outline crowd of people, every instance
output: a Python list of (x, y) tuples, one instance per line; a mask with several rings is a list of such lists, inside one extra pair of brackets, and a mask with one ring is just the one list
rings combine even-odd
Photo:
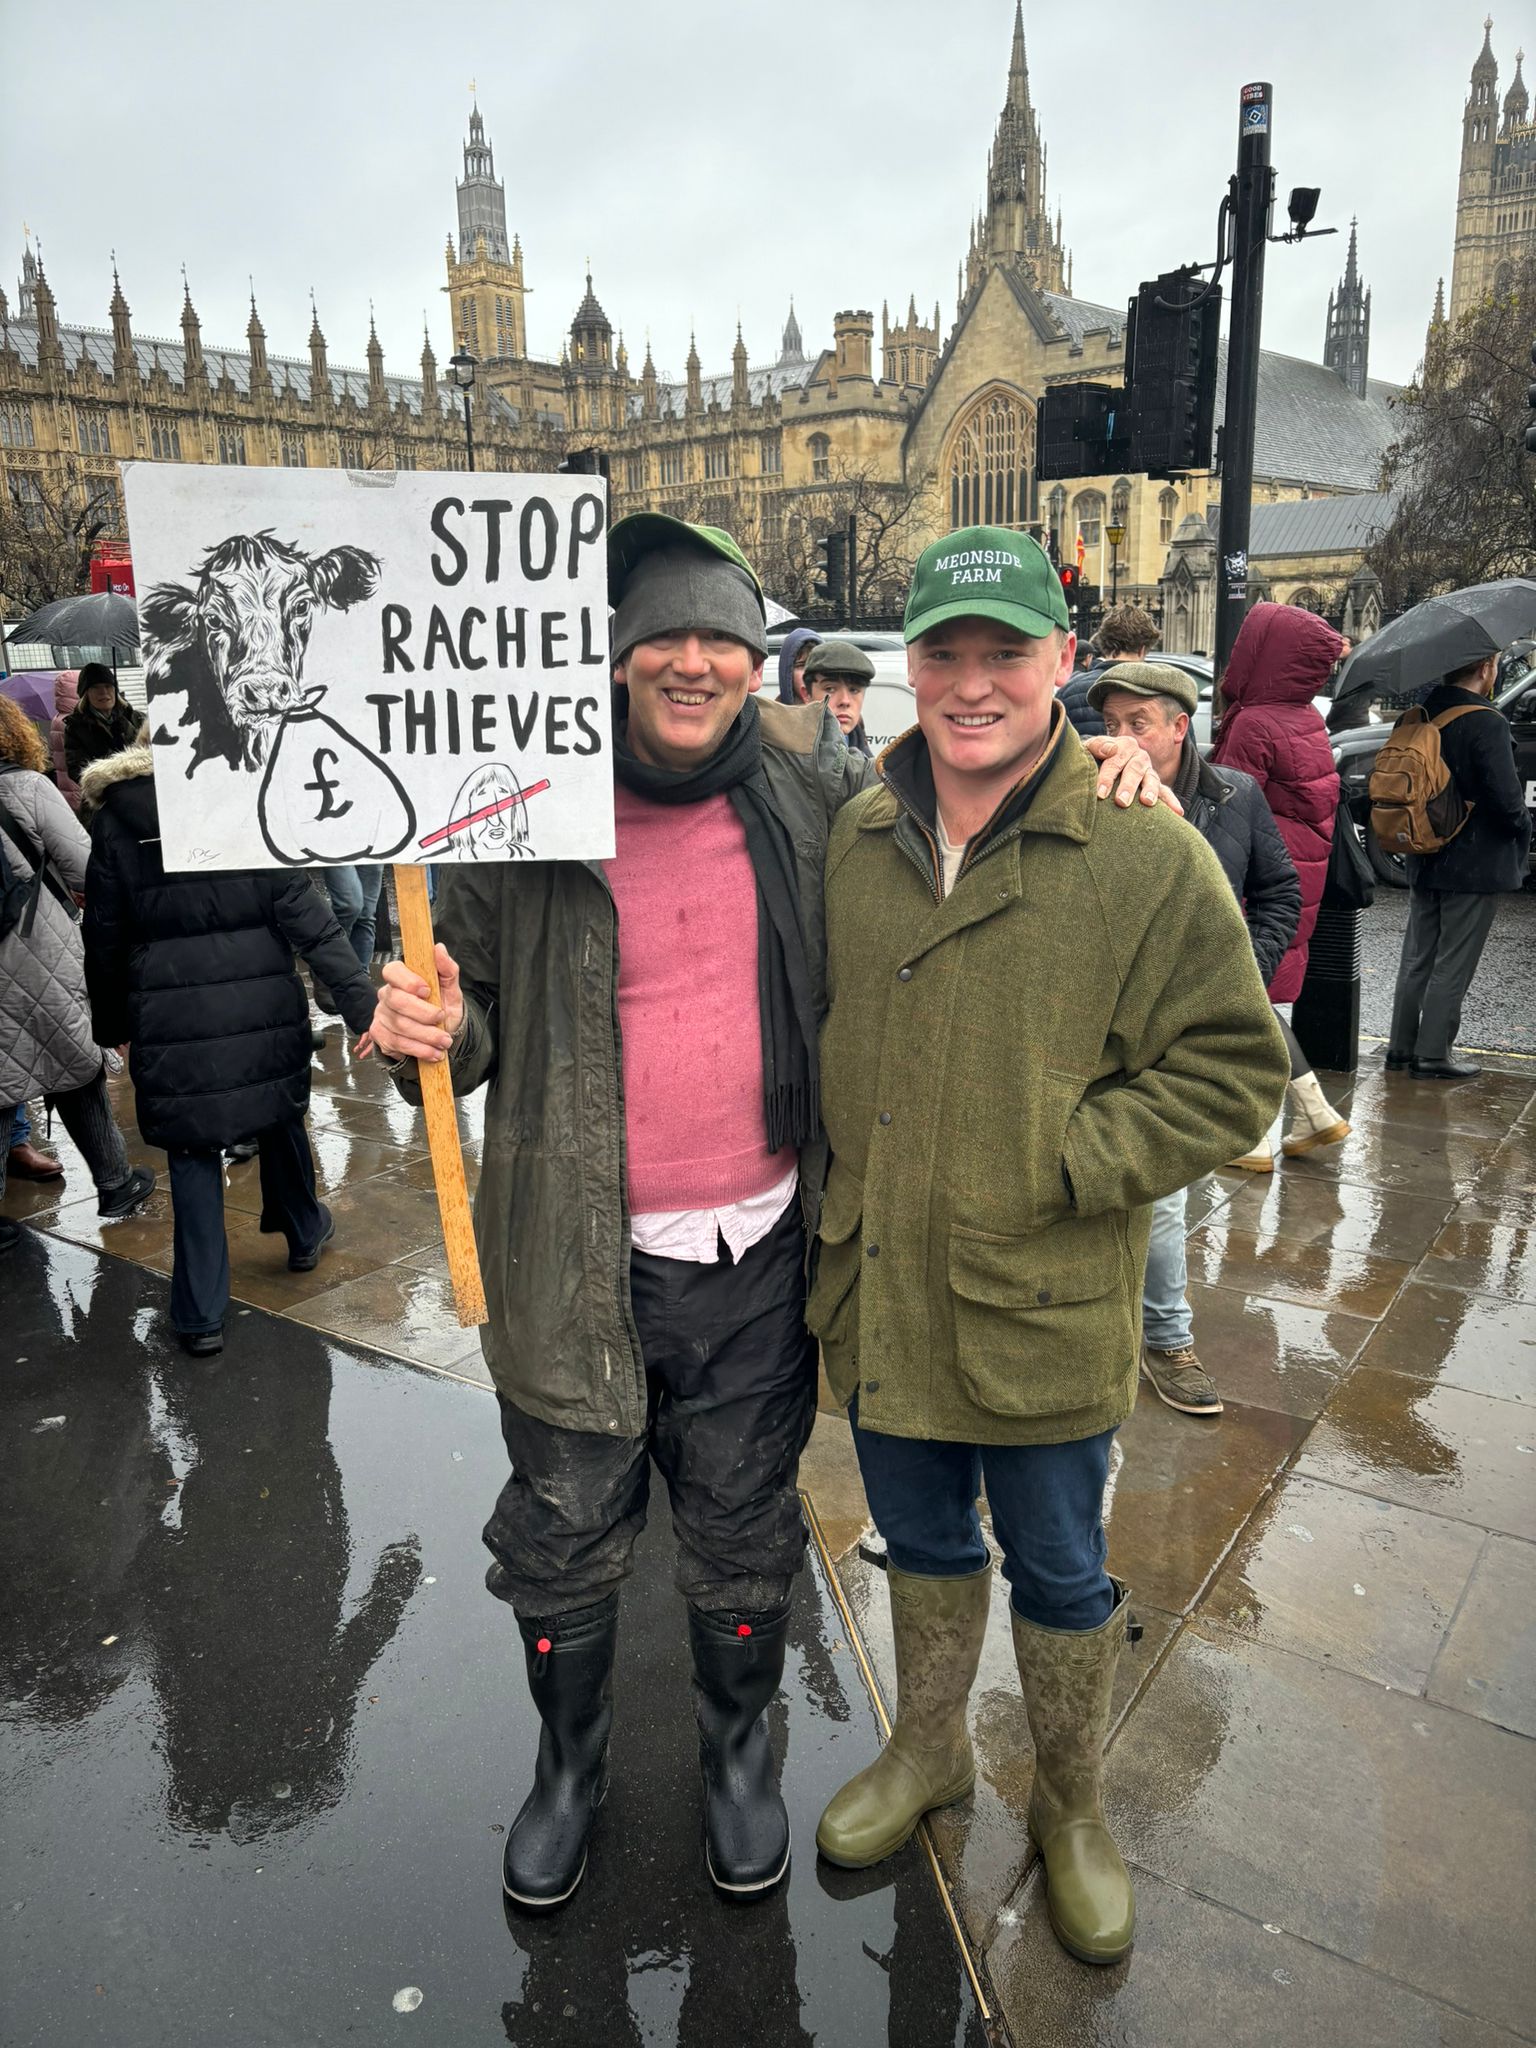
[[(1223, 1404), (1194, 1344), (1183, 1255), (1188, 1188), (1222, 1166), (1258, 1173), (1349, 1136), (1290, 1026), (1333, 855), (1339, 783), (1315, 698), (1343, 652), (1338, 634), (1302, 610), (1255, 605), (1222, 679), (1226, 708), (1208, 757), (1194, 743), (1195, 683), (1156, 655), (1156, 624), (1134, 605), (1108, 615), (1083, 672), (1057, 572), (1028, 535), (986, 527), (948, 535), (918, 559), (904, 624), (917, 724), (874, 762), (861, 727), (869, 658), (848, 641), (795, 630), (778, 651), (778, 692), (760, 692), (768, 647), (761, 583), (729, 535), (648, 513), (610, 531), (616, 851), (607, 863), (466, 863), (437, 878), (437, 994), (398, 960), (370, 981), (379, 873), (166, 874), (148, 744), (105, 672), (82, 671), (52, 778), (37, 729), (0, 702), (0, 1186), (19, 1105), (40, 1094), (87, 1159), (104, 1216), (138, 1207), (154, 1176), (129, 1162), (106, 1092), (106, 1056), (128, 1056), (141, 1139), (167, 1153), (175, 1238), (171, 1320), (194, 1356), (219, 1349), (229, 1292), (222, 1181), (230, 1150), (259, 1156), (263, 1229), (285, 1236), (291, 1267), (312, 1268), (332, 1235), (305, 1129), (313, 1039), (300, 955), (322, 1001), (419, 1101), (421, 1062), (447, 1062), (456, 1094), (485, 1093), (485, 1148), (475, 1219), (490, 1316), (484, 1338), (510, 1470), (485, 1529), (489, 1590), (512, 1610), (541, 1732), (533, 1783), (504, 1840), (503, 1889), (518, 1909), (551, 1911), (581, 1884), (607, 1782), (615, 1642), (653, 1465), (667, 1484), (690, 1644), (709, 1878), (738, 1899), (778, 1885), (791, 1849), (766, 1714), (783, 1674), (789, 1599), (807, 1542), (795, 1482), (816, 1409), (818, 1364), (847, 1416), (870, 1510), (885, 1541), (899, 1692), (891, 1740), (826, 1806), (815, 1842), (833, 1864), (870, 1867), (974, 1783), (966, 1714), (999, 1567), (1036, 1757), (1028, 1827), (1043, 1856), (1051, 1925), (1072, 1956), (1109, 1964), (1134, 1940), (1132, 1884), (1102, 1812), (1102, 1760), (1130, 1590), (1107, 1570), (1102, 1504), (1113, 1442), (1143, 1378), (1173, 1410), (1208, 1418)], [(1529, 832), (1506, 729), (1487, 718), (1487, 662), (1429, 700), (1470, 821), (1416, 866), (1387, 1066), (1431, 1081), (1475, 1070), (1452, 1051), (1459, 1008), (1498, 895), (1523, 878)]]

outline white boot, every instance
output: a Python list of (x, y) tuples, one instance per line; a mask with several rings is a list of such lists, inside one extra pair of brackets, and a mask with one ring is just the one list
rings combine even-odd
[(1288, 1157), (1302, 1156), (1316, 1149), (1340, 1143), (1350, 1135), (1351, 1127), (1325, 1096), (1315, 1073), (1309, 1071), (1288, 1082), (1287, 1095), (1294, 1112), (1291, 1135), (1284, 1140), (1281, 1151)]
[(1259, 1174), (1268, 1174), (1274, 1171), (1274, 1151), (1280, 1140), (1283, 1117), (1283, 1110), (1252, 1150), (1229, 1163), (1229, 1170), (1239, 1170)]

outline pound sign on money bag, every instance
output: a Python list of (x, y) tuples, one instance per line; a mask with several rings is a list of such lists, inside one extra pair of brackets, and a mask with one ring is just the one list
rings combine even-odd
[(267, 847), (276, 859), (291, 865), (345, 865), (360, 861), (387, 862), (407, 844), (416, 829), (414, 807), (398, 779), (370, 750), (318, 708), (325, 692), (323, 687), (309, 690), (300, 704), (282, 718), (257, 799), (258, 821)]

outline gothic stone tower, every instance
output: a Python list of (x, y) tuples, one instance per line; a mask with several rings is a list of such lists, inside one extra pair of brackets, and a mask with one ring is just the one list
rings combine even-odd
[(517, 240), (508, 241), (504, 185), (494, 175), (493, 154), (477, 104), (472, 109), (468, 139), (464, 147), (464, 175), (457, 185), (458, 249), (450, 235), (447, 250), (447, 271), (454, 341), (485, 363), (523, 359), (527, 354), (523, 253)]
[(1323, 360), (1358, 397), (1364, 398), (1367, 390), (1371, 294), (1361, 283), (1358, 267), (1357, 224), (1352, 218), (1345, 274), (1336, 291), (1330, 294)]
[(1504, 286), (1515, 264), (1536, 254), (1536, 126), (1529, 120), (1529, 101), (1522, 74), (1523, 52), (1517, 55), (1515, 75), (1499, 109), (1498, 68), (1491, 47), (1492, 17), (1487, 18), (1482, 48), (1472, 67), (1464, 115), (1449, 316), (1453, 322), (1483, 298)]
[(1070, 290), (1070, 265), (1062, 243), (1059, 211), (1053, 228), (1046, 199), (1046, 151), (1031, 102), (1022, 15), (1022, 0), (1017, 1), (1006, 95), (988, 162), (986, 209), (973, 234), (967, 285), (973, 284), (988, 265), (1011, 257), (1022, 258), (1031, 266), (1038, 289), (1062, 293)]

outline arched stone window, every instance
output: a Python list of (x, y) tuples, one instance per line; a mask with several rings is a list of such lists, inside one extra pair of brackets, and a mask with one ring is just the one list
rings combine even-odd
[(813, 481), (827, 481), (830, 476), (830, 438), (823, 434), (816, 434), (809, 437), (808, 446), (811, 459)]
[(1099, 491), (1087, 491), (1079, 494), (1074, 503), (1074, 518), (1077, 532), (1081, 534), (1085, 547), (1091, 549), (1101, 545), (1104, 510), (1104, 497)]
[(1030, 514), (1029, 484), (1034, 464), (1034, 409), (1007, 391), (995, 389), (982, 394), (961, 421), (951, 441), (946, 468), (952, 529), (977, 524), (1016, 526), (1027, 524)]
[(1159, 543), (1165, 546), (1171, 543), (1177, 522), (1179, 501), (1177, 492), (1170, 488), (1160, 493), (1158, 502), (1159, 508)]
[(1122, 478), (1114, 485), (1111, 497), (1111, 523), (1128, 526), (1130, 517), (1131, 487), (1128, 480)]

